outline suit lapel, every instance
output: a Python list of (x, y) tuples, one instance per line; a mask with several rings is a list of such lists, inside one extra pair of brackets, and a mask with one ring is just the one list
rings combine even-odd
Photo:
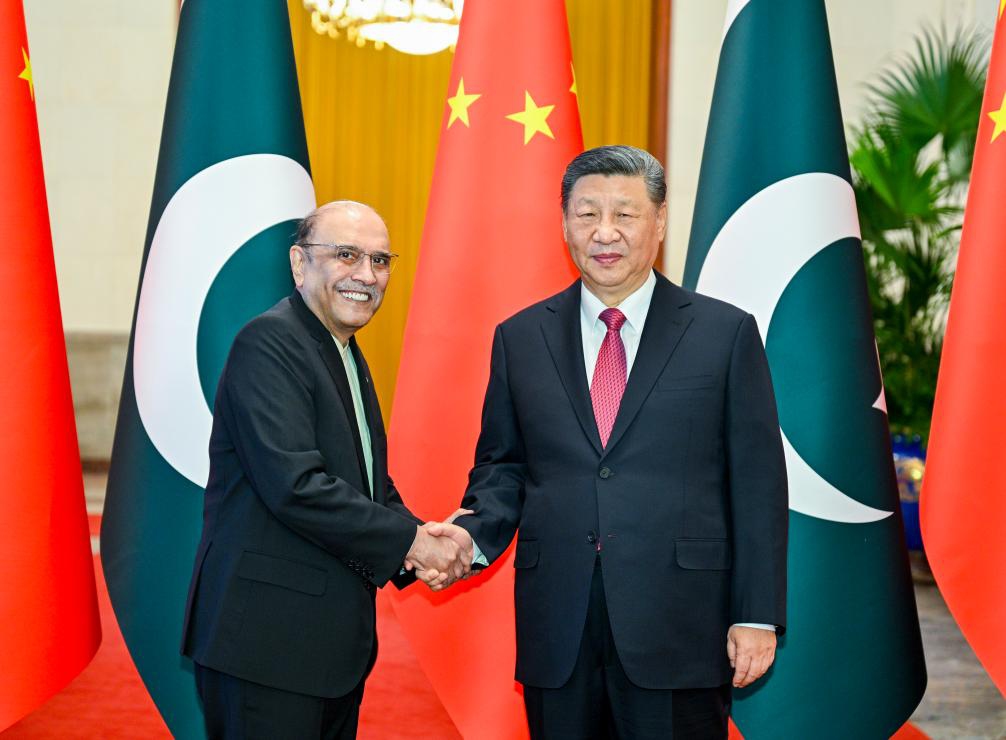
[(318, 351), (337, 389), (352, 437), (359, 467), (365, 486), (368, 479), (354, 406), (345, 367), (341, 355), (334, 339), (318, 318), (308, 308), (296, 289), (290, 297), (291, 303), (310, 333), (318, 342)]
[(611, 451), (630, 425), (653, 388), (656, 381), (691, 322), (691, 317), (681, 309), (689, 304), (690, 300), (685, 292), (657, 273), (657, 281), (636, 355), (605, 452)]
[(580, 282), (578, 279), (571, 287), (555, 296), (545, 307), (551, 313), (542, 324), (542, 332), (561, 381), (583, 431), (600, 456), (602, 448), (590, 398), (585, 369), (580, 321)]

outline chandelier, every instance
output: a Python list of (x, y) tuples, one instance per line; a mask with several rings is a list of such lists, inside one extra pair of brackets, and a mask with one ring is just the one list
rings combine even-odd
[(432, 54), (456, 46), (459, 25), (464, 0), (304, 0), (305, 8), (311, 12), (312, 26), (316, 32), (335, 38), (343, 37), (361, 47), (371, 40), (379, 50), (386, 44), (402, 52), (419, 55)]

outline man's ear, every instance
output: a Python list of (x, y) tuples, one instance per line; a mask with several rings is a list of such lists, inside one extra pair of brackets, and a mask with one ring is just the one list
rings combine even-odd
[(657, 230), (659, 239), (662, 243), (666, 237), (668, 205), (666, 199), (659, 207), (657, 213)]
[(294, 244), (289, 251), (289, 256), (292, 276), (296, 287), (302, 287), (304, 282), (304, 271), (307, 260), (307, 256), (303, 249), (300, 245)]

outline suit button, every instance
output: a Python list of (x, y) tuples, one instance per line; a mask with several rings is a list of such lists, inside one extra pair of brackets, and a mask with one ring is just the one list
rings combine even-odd
[(600, 478), (604, 479), (608, 479), (612, 475), (612, 471), (607, 467), (600, 468), (599, 474)]
[(587, 534), (587, 542), (591, 544), (595, 544), (597, 540), (597, 534), (593, 531), (589, 531)]

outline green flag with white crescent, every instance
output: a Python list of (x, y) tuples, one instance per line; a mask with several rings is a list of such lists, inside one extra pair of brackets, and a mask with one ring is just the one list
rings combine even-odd
[(882, 381), (870, 314), (858, 222), (823, 0), (730, 0), (703, 157), (684, 280), (686, 286), (732, 303), (755, 315), (765, 342), (777, 400), (789, 480), (790, 512), (787, 627), (771, 671), (751, 688), (735, 692), (733, 717), (747, 740), (887, 738), (907, 720), (925, 692), (926, 676), (918, 619), (904, 541)]
[(196, 738), (205, 734), (190, 664), (179, 653), (184, 606), (202, 524), (203, 493), (208, 473), (208, 445), (216, 383), (237, 329), (292, 290), (287, 252), (296, 221), (315, 206), (286, 1), (186, 0), (181, 9), (137, 300), (113, 449), (101, 535), (102, 564), (116, 616), (131, 655), (161, 715), (175, 737)]

